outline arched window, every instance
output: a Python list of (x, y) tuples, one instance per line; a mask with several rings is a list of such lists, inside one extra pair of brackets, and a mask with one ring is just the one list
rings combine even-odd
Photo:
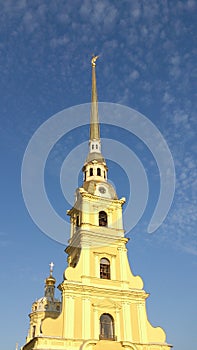
[(115, 340), (114, 327), (114, 322), (113, 317), (109, 314), (105, 313), (101, 315), (100, 320), (100, 339), (106, 339)]
[(104, 211), (100, 211), (99, 214), (99, 226), (107, 226), (107, 213)]
[(90, 176), (93, 176), (93, 168), (90, 168)]
[(106, 258), (102, 258), (100, 261), (100, 278), (103, 279), (110, 279), (110, 261)]
[(97, 168), (97, 176), (101, 176), (101, 169), (99, 168)]

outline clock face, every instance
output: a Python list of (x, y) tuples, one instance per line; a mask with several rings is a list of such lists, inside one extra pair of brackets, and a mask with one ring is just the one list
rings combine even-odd
[(98, 189), (101, 194), (107, 193), (106, 192), (106, 188), (102, 186), (101, 185)]

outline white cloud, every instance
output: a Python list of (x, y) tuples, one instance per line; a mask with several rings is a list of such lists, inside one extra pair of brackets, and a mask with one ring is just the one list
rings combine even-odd
[(187, 124), (188, 118), (188, 114), (184, 112), (186, 111), (181, 110), (175, 110), (173, 114), (173, 118), (172, 120), (175, 125), (180, 126), (180, 124), (184, 124), (184, 126), (186, 122)]
[(112, 28), (111, 27), (115, 22), (115, 20), (117, 16), (117, 10), (113, 4), (108, 1), (101, 1), (97, 2), (89, 0), (85, 0), (82, 4), (79, 11), (82, 17), (82, 18), (87, 19), (90, 23), (94, 25), (94, 30), (97, 31), (99, 30), (98, 26), (102, 26), (100, 29)]
[[(13, 42), (10, 44), (12, 38), (22, 37), (28, 33), (28, 46), (33, 50), (29, 61), (27, 43), (19, 40), (18, 52), (22, 52), (20, 60), (22, 70), (34, 69), (36, 65), (43, 76), (50, 70), (51, 78), (55, 76), (55, 72), (61, 72), (61, 80), (68, 85), (72, 91), (82, 94), (82, 88), (76, 78), (75, 72), (80, 75), (87, 67), (89, 56), (93, 53), (101, 53), (103, 62), (102, 73), (100, 81), (102, 93), (107, 92), (106, 99), (127, 104), (137, 108), (151, 106), (153, 112), (159, 113), (158, 123), (165, 134), (171, 148), (176, 161), (177, 173), (177, 191), (174, 208), (168, 220), (168, 226), (171, 232), (179, 232), (182, 240), (186, 243), (186, 236), (189, 230), (193, 231), (195, 203), (194, 199), (196, 183), (194, 177), (195, 172), (194, 159), (191, 154), (194, 150), (196, 132), (195, 127), (196, 116), (194, 113), (196, 106), (193, 96), (193, 82), (195, 74), (194, 58), (196, 54), (195, 49), (188, 45), (184, 45), (187, 36), (192, 40), (192, 31), (196, 27), (183, 19), (186, 10), (188, 15), (195, 7), (195, 1), (177, 1), (172, 3), (167, 1), (125, 1), (123, 7), (122, 2), (114, 2), (106, 0), (97, 1), (89, 0), (63, 3), (58, 3), (54, 0), (45, 5), (42, 1), (35, 0), (33, 5), (24, 0), (7, 0), (2, 2), (3, 14), (0, 25), (9, 37), (8, 41), (1, 39), (1, 57), (0, 66), (2, 74), (7, 74), (16, 64), (15, 53), (12, 49)], [(8, 51), (10, 56), (3, 61)], [(13, 24), (18, 23), (18, 27), (11, 25), (13, 19)], [(57, 47), (58, 55), (54, 54)], [(188, 218), (183, 221), (186, 213)], [(82, 85), (88, 84), (85, 80)], [(184, 228), (187, 222), (188, 229)]]
[(166, 220), (163, 224), (161, 228), (161, 232), (164, 240), (172, 244), (175, 248), (183, 250), (191, 254), (197, 255), (197, 236), (196, 232), (197, 218), (197, 170), (196, 159), (193, 153), (186, 151), (184, 155), (182, 152), (180, 152), (174, 156), (177, 177), (176, 182), (176, 190), (175, 195), (174, 202)]
[(23, 17), (23, 24), (29, 32), (33, 32), (37, 26), (38, 25), (34, 18), (34, 17), (31, 11), (27, 11), (27, 13), (26, 11)]
[(174, 102), (175, 99), (174, 98), (168, 91), (165, 91), (163, 97), (163, 102), (167, 104), (168, 105)]
[(129, 3), (130, 7), (130, 12), (131, 16), (135, 21), (139, 19), (142, 13), (142, 6), (140, 2), (135, 0)]
[(59, 46), (66, 45), (69, 43), (69, 37), (68, 39), (67, 35), (63, 35), (63, 36), (55, 38), (52, 38), (50, 42), (51, 47), (56, 48)]
[(186, 4), (187, 8), (190, 10), (194, 10), (196, 7), (196, 2), (193, 0), (188, 0)]
[(136, 70), (134, 70), (130, 73), (129, 78), (133, 81), (139, 78), (139, 72)]
[(27, 1), (25, 0), (17, 0), (19, 1), (11, 0), (7, 0), (2, 2), (3, 10), (4, 11), (7, 13), (11, 13), (22, 10), (23, 9), (27, 6)]

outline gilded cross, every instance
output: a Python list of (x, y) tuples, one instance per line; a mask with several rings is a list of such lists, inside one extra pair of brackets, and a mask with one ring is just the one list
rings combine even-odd
[(50, 267), (50, 275), (52, 275), (54, 264), (52, 261), (49, 265)]

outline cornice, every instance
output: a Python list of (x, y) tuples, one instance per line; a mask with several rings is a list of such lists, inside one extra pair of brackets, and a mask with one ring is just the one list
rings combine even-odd
[[(76, 345), (78, 343), (81, 350), (85, 350), (88, 345), (95, 345), (99, 342), (101, 342), (97, 339), (88, 339), (84, 341), (84, 339), (78, 338), (75, 339), (71, 338), (67, 338), (55, 336), (47, 336), (41, 335), (43, 336), (37, 336), (32, 339), (22, 347), (22, 350), (29, 350), (36, 349), (38, 345), (39, 346), (43, 344), (48, 345), (50, 345), (52, 340), (57, 342), (56, 346), (57, 345), (60, 345), (69, 348), (68, 343), (72, 342)], [(132, 350), (136, 350), (139, 346), (141, 347), (145, 347), (150, 348), (150, 346), (157, 346), (161, 347), (162, 350), (174, 347), (172, 345), (167, 343), (153, 342), (139, 342), (119, 341), (121, 342), (117, 342), (124, 348), (129, 348)], [(45, 343), (47, 340), (47, 344)], [(48, 344), (48, 340), (50, 343)]]
[(87, 224), (88, 227), (91, 227), (91, 230), (79, 228), (79, 229), (72, 237), (69, 241), (69, 245), (66, 249), (66, 252), (69, 252), (69, 246), (72, 246), (78, 248), (83, 248), (84, 246), (89, 247), (102, 246), (113, 245), (117, 246), (120, 244), (125, 244), (128, 242), (128, 238), (124, 238), (124, 230), (122, 229), (105, 228)]
[(123, 289), (115, 287), (108, 288), (105, 283), (102, 288), (94, 285), (85, 285), (80, 282), (76, 282), (65, 280), (65, 281), (61, 283), (58, 287), (65, 295), (77, 296), (81, 297), (84, 296), (84, 292), (88, 297), (92, 298), (109, 297), (113, 299), (119, 299), (122, 301), (133, 301), (142, 302), (150, 295), (143, 290), (134, 289), (130, 289), (124, 290)]
[(93, 251), (93, 254), (96, 256), (101, 256), (99, 257), (103, 256), (107, 257), (105, 258), (111, 257), (109, 258), (116, 257), (116, 254), (108, 252), (107, 253), (105, 249), (104, 251)]
[(78, 190), (82, 197), (87, 198), (93, 201), (98, 201), (103, 202), (116, 204), (120, 204), (121, 206), (126, 202), (126, 198), (124, 197), (123, 197), (119, 199), (114, 199), (103, 197), (97, 196), (89, 193), (84, 190), (84, 188), (79, 188)]
[(163, 348), (164, 350), (167, 347), (173, 347), (173, 345), (165, 342), (166, 343), (156, 342), (142, 342), (144, 343), (140, 342), (136, 342), (132, 343), (128, 341), (121, 341), (119, 342), (123, 345), (121, 346), (130, 346), (132, 350), (133, 349), (137, 349), (136, 346), (149, 346), (147, 347), (154, 346), (159, 346)]

